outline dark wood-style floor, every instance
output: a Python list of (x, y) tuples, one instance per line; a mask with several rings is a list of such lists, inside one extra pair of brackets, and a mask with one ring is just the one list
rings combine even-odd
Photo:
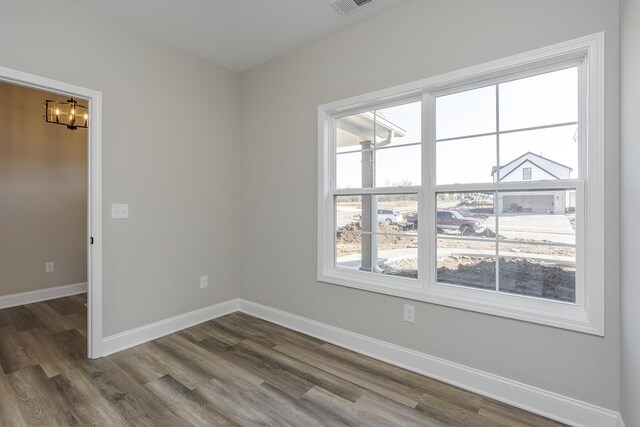
[(559, 424), (443, 383), (375, 360), (241, 313), (235, 313), (101, 359), (86, 359), (86, 295), (77, 296), (0, 310), (0, 425), (13, 426), (129, 425), (134, 426), (238, 425), (305, 426), (309, 425), (446, 426), (554, 426)]

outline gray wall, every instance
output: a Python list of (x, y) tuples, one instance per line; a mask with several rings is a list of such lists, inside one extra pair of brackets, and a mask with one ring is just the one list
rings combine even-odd
[[(87, 268), (87, 132), (83, 128), (72, 131), (62, 126), (48, 124), (43, 120), (44, 110), (43, 104), (46, 99), (66, 100), (41, 91), (0, 82), (0, 98), (4, 106), (0, 120), (0, 296), (59, 286), (86, 282)], [(55, 272), (45, 274), (45, 263), (49, 261), (55, 261)]]
[[(235, 213), (239, 204), (238, 157), (239, 78), (236, 74), (88, 12), (64, 0), (1, 0), (0, 5), (0, 65), (102, 91), (103, 95), (103, 128), (104, 336), (109, 335), (237, 297), (238, 293), (238, 221)], [(110, 203), (129, 203), (129, 220), (110, 220)], [(68, 25), (75, 30), (73, 50), (65, 50)], [(209, 289), (199, 290), (199, 276), (210, 274)], [(52, 28), (58, 31), (52, 43)]]
[(640, 75), (640, 0), (622, 0), (621, 5), (621, 173), (621, 198), (620, 221), (623, 232), (621, 236), (622, 270), (621, 323), (621, 406), (623, 418), (627, 427), (640, 426), (640, 407), (638, 403), (640, 392), (640, 282), (637, 268), (640, 252), (638, 245), (640, 238), (640, 229), (634, 223), (640, 211), (640, 171), (637, 164), (640, 157), (640, 83), (638, 79)]
[[(240, 277), (241, 297), (303, 316), (615, 410), (619, 407), (619, 268), (618, 191), (619, 139), (618, 130), (619, 15), (617, 0), (539, 0), (468, 0), (434, 1), (415, 0), (242, 74), (241, 216), (241, 249), (243, 266)], [(403, 299), (316, 282), (317, 105), (493, 60), (601, 31), (606, 31), (606, 196), (607, 212), (606, 231), (606, 334), (604, 338), (425, 303), (416, 303), (416, 324), (402, 322)]]

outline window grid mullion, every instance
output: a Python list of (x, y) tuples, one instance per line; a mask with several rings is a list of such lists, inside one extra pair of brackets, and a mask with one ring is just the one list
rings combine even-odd
[(567, 180), (542, 181), (521, 181), (501, 183), (483, 183), (461, 184), (448, 184), (433, 187), (436, 193), (480, 192), (491, 192), (496, 191), (500, 192), (519, 191), (547, 191), (563, 189), (575, 189), (584, 184), (584, 180), (574, 179)]
[[(433, 93), (429, 93), (427, 98), (428, 100), (428, 107), (425, 115), (427, 120), (426, 127), (428, 130), (427, 140), (431, 142), (427, 151), (429, 171), (423, 175), (428, 177), (428, 184), (424, 186), (428, 189), (427, 195), (428, 205), (428, 225), (426, 234), (429, 238), (427, 243), (429, 249), (426, 254), (428, 258), (428, 273), (425, 286), (430, 287), (437, 282), (437, 234), (436, 229), (437, 225), (436, 214), (437, 207), (435, 186), (436, 182), (436, 161), (437, 151), (435, 123), (436, 123), (436, 98)], [(433, 232), (433, 238), (430, 237)]]
[[(378, 224), (377, 205), (378, 200), (376, 196), (372, 194), (370, 197), (369, 208), (371, 232), (369, 244), (370, 270), (372, 273), (376, 273), (378, 257), (378, 248), (377, 237), (376, 233)], [(376, 139), (377, 135), (378, 117), (377, 108), (372, 109), (373, 115), (373, 134), (371, 144), (372, 148), (371, 171), (371, 185), (374, 189), (377, 185), (377, 168), (376, 164), (377, 160), (377, 143)]]
[[(496, 267), (495, 276), (495, 288), (496, 292), (500, 292), (500, 277), (499, 273), (500, 269), (499, 246), (499, 213), (497, 207), (498, 193), (496, 190), (493, 197), (495, 217), (495, 253), (496, 257), (495, 262)], [(500, 182), (501, 178), (500, 173), (501, 166), (500, 159), (500, 117), (499, 88), (499, 84), (495, 84), (495, 100), (496, 108), (495, 112), (496, 116), (496, 163), (497, 167), (496, 174), (496, 181)]]
[(439, 139), (434, 142), (442, 142), (455, 141), (467, 139), (471, 139), (490, 136), (499, 135), (504, 135), (516, 133), (526, 132), (556, 128), (570, 126), (579, 125), (579, 121), (574, 121), (570, 122), (565, 122), (524, 128), (520, 128), (501, 131), (483, 133), (477, 134), (465, 135)]
[(331, 195), (334, 196), (377, 195), (384, 195), (407, 194), (415, 194), (420, 192), (421, 187), (417, 186), (412, 186), (410, 187), (391, 187), (369, 188), (343, 189), (336, 189), (331, 191)]

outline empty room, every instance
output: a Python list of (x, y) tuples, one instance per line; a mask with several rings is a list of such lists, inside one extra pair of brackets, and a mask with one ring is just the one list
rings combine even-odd
[(138, 0), (0, 0), (0, 252), (0, 426), (126, 425), (131, 426), (547, 426), (640, 427), (640, 288), (634, 266), (639, 259), (640, 155), (640, 0)]

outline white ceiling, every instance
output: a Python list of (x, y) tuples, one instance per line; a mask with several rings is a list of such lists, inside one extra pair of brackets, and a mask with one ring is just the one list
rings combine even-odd
[(152, 37), (194, 54), (233, 71), (242, 72), (283, 54), (403, 3), (408, 0), (376, 0), (344, 18), (329, 6), (330, 0), (108, 0), (70, 0), (76, 4), (126, 25)]

